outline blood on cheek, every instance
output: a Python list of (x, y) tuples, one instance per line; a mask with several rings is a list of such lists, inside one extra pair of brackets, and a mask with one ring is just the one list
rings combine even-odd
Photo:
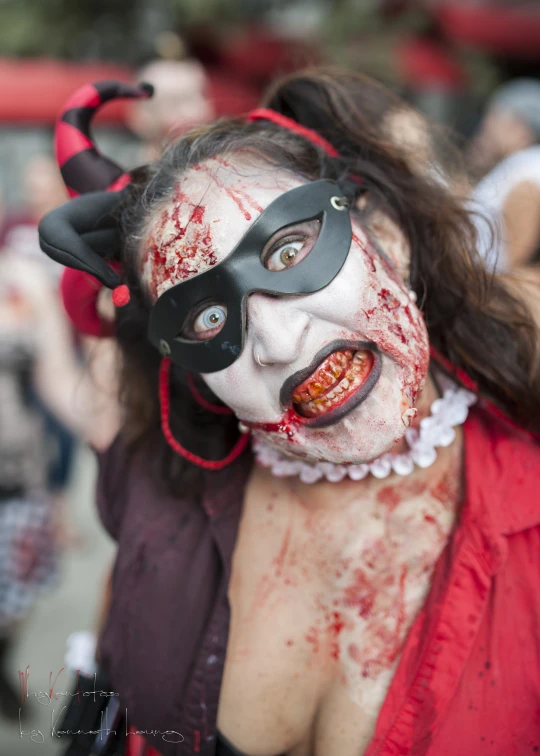
[(429, 362), (429, 347), (426, 329), (420, 312), (411, 304), (403, 302), (404, 294), (404, 284), (390, 263), (377, 253), (371, 244), (353, 233), (353, 241), (363, 256), (366, 279), (366, 297), (372, 306), (362, 306), (359, 310), (358, 330), (374, 342), (385, 353), (392, 357), (401, 368), (402, 389), (407, 393), (407, 399), (411, 404), (415, 402), (426, 375)]

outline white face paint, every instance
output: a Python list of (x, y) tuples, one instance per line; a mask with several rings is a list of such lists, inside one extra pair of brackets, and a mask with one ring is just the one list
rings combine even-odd
[[(403, 437), (407, 423), (405, 412), (414, 406), (426, 378), (429, 360), (428, 336), (421, 313), (409, 298), (406, 285), (395, 270), (403, 270), (403, 241), (399, 234), (382, 234), (378, 240), (382, 254), (377, 253), (353, 213), (353, 239), (350, 252), (342, 270), (328, 286), (311, 295), (274, 297), (256, 293), (248, 297), (246, 346), (237, 360), (227, 369), (202, 376), (212, 391), (261, 437), (287, 454), (318, 460), (359, 463), (369, 461), (392, 449)], [(155, 298), (178, 282), (194, 276), (225, 259), (261, 212), (279, 195), (304, 182), (291, 174), (237, 157), (212, 159), (188, 171), (178, 183), (174, 198), (158, 213), (150, 226), (142, 265), (144, 279)], [(306, 425), (302, 415), (323, 416), (338, 404), (346, 407), (370, 372), (373, 353), (340, 350), (330, 355), (301, 387), (298, 404), (282, 407), (279, 394), (287, 378), (310, 365), (319, 351), (338, 339), (375, 343), (382, 366), (380, 378), (363, 402), (351, 409), (340, 420), (326, 428), (314, 429)], [(307, 256), (317, 234), (317, 224), (310, 221), (277, 233), (263, 253), (268, 268), (279, 269), (292, 265)], [(192, 326), (193, 338), (209, 337), (218, 332), (225, 313), (214, 308), (201, 313)], [(378, 228), (389, 228), (382, 221)]]

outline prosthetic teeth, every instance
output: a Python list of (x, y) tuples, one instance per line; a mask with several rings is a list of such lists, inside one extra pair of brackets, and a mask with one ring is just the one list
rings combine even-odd
[(293, 395), (293, 400), (299, 413), (306, 417), (314, 417), (324, 413), (341, 403), (358, 388), (363, 384), (373, 365), (373, 356), (371, 352), (363, 350), (355, 352), (346, 350), (333, 353), (320, 365), (308, 379), (298, 386)]

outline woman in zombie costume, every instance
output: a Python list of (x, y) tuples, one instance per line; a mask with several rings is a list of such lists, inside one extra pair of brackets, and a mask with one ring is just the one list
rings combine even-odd
[[(540, 750), (540, 605), (540, 448), (534, 434), (540, 418), (540, 379), (535, 331), (529, 314), (497, 278), (488, 279), (474, 252), (474, 234), (466, 212), (445, 183), (413, 167), (370, 115), (368, 92), (388, 96), (360, 76), (315, 71), (290, 77), (274, 86), (260, 111), (195, 130), (171, 144), (158, 163), (115, 178), (122, 191), (94, 191), (53, 212), (41, 225), (42, 249), (72, 268), (71, 304), (80, 328), (101, 328), (87, 273), (116, 291), (115, 337), (124, 359), (120, 381), (125, 422), (111, 446), (100, 452), (99, 505), (104, 524), (119, 543), (110, 608), (99, 646), (99, 659), (120, 697), (126, 753), (134, 753), (137, 727), (160, 755), (241, 753), (250, 756), (353, 754), (524, 754)], [(86, 171), (83, 152), (70, 186), (84, 192)], [(89, 142), (95, 177), (101, 159)]]

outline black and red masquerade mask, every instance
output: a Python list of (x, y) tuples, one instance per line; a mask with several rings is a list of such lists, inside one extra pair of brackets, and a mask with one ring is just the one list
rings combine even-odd
[[(281, 195), (266, 208), (223, 262), (189, 280), (176, 284), (159, 297), (152, 310), (149, 327), (149, 337), (152, 343), (175, 363), (193, 372), (208, 373), (220, 371), (230, 366), (239, 356), (245, 343), (247, 298), (251, 293), (260, 292), (277, 296), (312, 294), (327, 286), (342, 268), (350, 249), (352, 233), (348, 201), (339, 185), (332, 181), (320, 180), (297, 187)], [(320, 220), (320, 231), (309, 254), (295, 266), (279, 271), (267, 270), (262, 259), (262, 250), (275, 233), (287, 227), (314, 219)], [(195, 317), (202, 306), (209, 307), (213, 304), (220, 305), (226, 312), (226, 319), (220, 332), (211, 339), (202, 341), (189, 340), (182, 332), (183, 326)]]

